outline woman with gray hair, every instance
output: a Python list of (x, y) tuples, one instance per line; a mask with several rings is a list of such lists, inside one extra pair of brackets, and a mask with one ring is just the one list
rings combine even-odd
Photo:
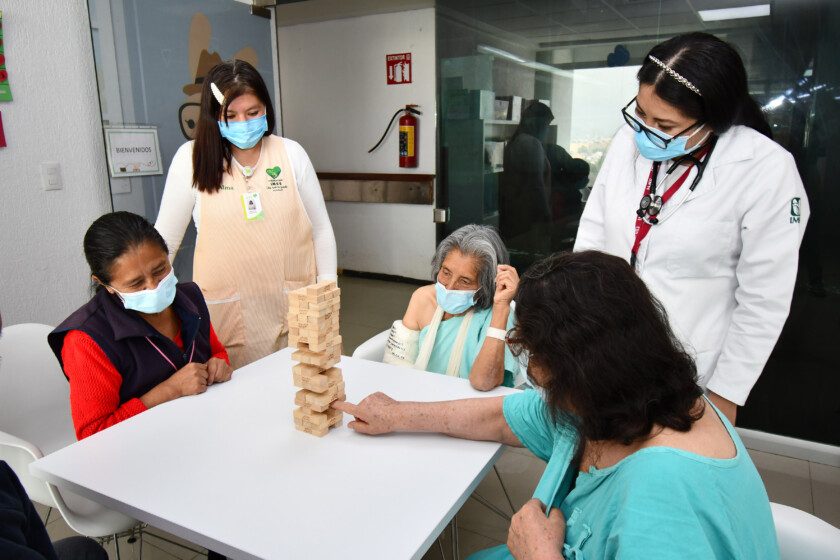
[(514, 325), (511, 304), (519, 283), (517, 271), (509, 265), (509, 254), (498, 233), (491, 227), (471, 224), (458, 229), (441, 242), (432, 261), (432, 276), (436, 283), (415, 290), (402, 321), (394, 321), (386, 346), (384, 362), (468, 379), (474, 388), (485, 391), (501, 385), (512, 387), (519, 368), (506, 343), (506, 331)]

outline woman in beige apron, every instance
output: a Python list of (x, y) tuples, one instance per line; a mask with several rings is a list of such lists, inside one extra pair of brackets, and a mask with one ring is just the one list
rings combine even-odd
[(201, 287), (220, 340), (228, 350), (232, 366), (236, 369), (286, 346), (288, 328), (286, 324), (287, 292), (323, 279), (335, 278), (336, 266), (335, 240), (315, 173), (304, 150), (293, 141), (270, 134), (274, 127), (274, 115), (266, 86), (256, 70), (243, 60), (218, 64), (206, 76), (203, 87), (200, 118), (195, 141), (183, 145), (171, 164), (156, 226), (167, 241), (173, 260), (192, 215), (198, 231), (194, 260), (194, 281)]

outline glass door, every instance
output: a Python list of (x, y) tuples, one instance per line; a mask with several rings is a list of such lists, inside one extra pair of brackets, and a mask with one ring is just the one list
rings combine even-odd
[(449, 208), (449, 221), (439, 231), (444, 235), (469, 222), (497, 225), (517, 267), (523, 269), (546, 254), (573, 247), (577, 223), (612, 136), (624, 124), (619, 110), (637, 93), (635, 74), (649, 48), (674, 35), (691, 31), (711, 32), (736, 46), (746, 64), (750, 91), (764, 108), (777, 142), (794, 156), (806, 189), (812, 212), (800, 253), (799, 276), (787, 324), (761, 377), (737, 418), (740, 426), (840, 446), (840, 355), (834, 350), (840, 335), (840, 234), (830, 220), (840, 214), (840, 159), (831, 156), (840, 150), (840, 3), (830, 0), (639, 0), (631, 2), (608, 0), (438, 0), (437, 35), (440, 80), (439, 205)]

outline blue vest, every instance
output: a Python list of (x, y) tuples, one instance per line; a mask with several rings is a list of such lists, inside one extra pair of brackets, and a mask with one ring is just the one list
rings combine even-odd
[[(70, 330), (79, 330), (90, 336), (103, 351), (122, 377), (120, 392), (120, 404), (141, 396), (171, 376), (177, 370), (191, 362), (206, 363), (212, 355), (210, 347), (210, 316), (201, 291), (195, 283), (178, 283), (172, 306), (181, 321), (181, 335), (184, 346), (183, 351), (170, 339), (160, 333), (133, 310), (126, 310), (117, 296), (100, 289), (90, 301), (72, 314), (48, 335), (48, 341), (63, 370), (64, 366), (61, 355), (65, 336)], [(161, 352), (173, 363), (171, 364), (162, 356)]]

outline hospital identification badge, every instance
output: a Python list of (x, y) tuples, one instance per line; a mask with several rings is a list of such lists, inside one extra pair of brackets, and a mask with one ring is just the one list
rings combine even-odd
[(266, 173), (269, 177), (268, 190), (276, 192), (284, 190), (288, 187), (283, 181), (281, 174), (281, 170), (280, 166), (275, 165), (274, 167), (266, 169)]
[(242, 194), (242, 202), (244, 213), (245, 221), (253, 221), (262, 219), (264, 216), (259, 192), (250, 192)]

